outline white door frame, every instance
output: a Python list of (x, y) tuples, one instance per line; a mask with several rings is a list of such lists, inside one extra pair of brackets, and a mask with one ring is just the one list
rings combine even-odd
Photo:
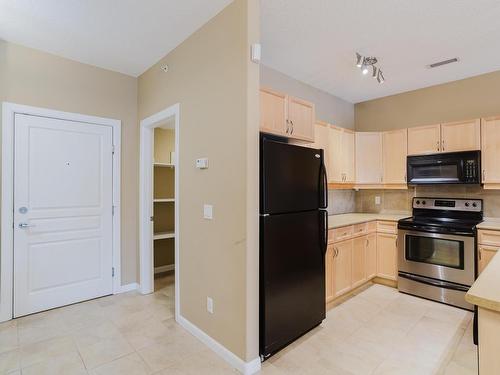
[(154, 271), (153, 240), (151, 234), (151, 224), (150, 217), (153, 216), (152, 208), (153, 196), (153, 163), (154, 141), (154, 129), (166, 120), (174, 117), (175, 127), (175, 153), (176, 157), (175, 168), (175, 196), (174, 217), (175, 234), (174, 238), (175, 244), (175, 317), (178, 322), (180, 314), (180, 307), (179, 276), (180, 272), (179, 251), (179, 204), (180, 200), (179, 181), (179, 166), (180, 154), (179, 143), (180, 105), (177, 103), (145, 119), (140, 122), (140, 225), (140, 293), (147, 294), (154, 292)]
[(13, 318), (13, 299), (14, 233), (13, 222), (14, 188), (14, 136), (15, 114), (23, 114), (105, 126), (111, 126), (113, 130), (113, 143), (114, 147), (113, 166), (113, 204), (114, 208), (113, 223), (113, 247), (112, 251), (114, 272), (113, 285), (113, 293), (119, 293), (121, 285), (120, 216), (121, 162), (121, 121), (113, 119), (91, 116), (17, 104), (13, 103), (2, 102), (2, 150), (1, 191), (0, 266), (0, 322), (9, 320)]

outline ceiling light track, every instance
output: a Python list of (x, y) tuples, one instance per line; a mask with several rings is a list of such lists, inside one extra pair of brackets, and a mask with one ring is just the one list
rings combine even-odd
[(356, 53), (356, 66), (361, 69), (362, 74), (367, 75), (371, 67), (372, 70), (372, 77), (377, 80), (378, 83), (383, 83), (385, 80), (383, 73), (380, 68), (376, 67), (378, 60), (376, 57), (365, 57), (358, 53)]

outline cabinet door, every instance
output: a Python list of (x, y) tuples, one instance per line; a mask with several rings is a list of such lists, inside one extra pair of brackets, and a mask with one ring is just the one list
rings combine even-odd
[(286, 94), (267, 89), (260, 89), (260, 130), (264, 132), (285, 136), (288, 136), (287, 131), (287, 126), (286, 122), (287, 116), (287, 98)]
[(406, 168), (407, 146), (407, 129), (400, 129), (402, 130), (389, 131), (383, 133), (383, 156), (384, 184), (406, 184)]
[(355, 159), (356, 163), (356, 184), (382, 184), (382, 133), (378, 132), (357, 132), (355, 136), (356, 143), (355, 145), (356, 155)]
[(446, 123), (441, 124), (441, 150), (445, 152), (480, 150), (481, 146), (480, 129), (480, 119), (474, 119), (474, 120)]
[(333, 292), (335, 298), (345, 293), (351, 289), (352, 281), (352, 256), (353, 240), (348, 240), (346, 241), (340, 242), (333, 245), (334, 249), (333, 276)]
[(352, 287), (354, 288), (358, 286), (363, 284), (366, 280), (366, 246), (367, 236), (361, 236), (353, 239), (352, 258)]
[(397, 280), (397, 235), (393, 234), (377, 233), (377, 275), (384, 278), (393, 280)]
[(314, 148), (323, 149), (324, 151), (324, 161), (328, 176), (329, 172), (329, 130), (330, 128), (329, 124), (323, 123), (318, 121), (315, 126), (315, 136)]
[(288, 97), (288, 118), (290, 122), (290, 129), (289, 136), (292, 138), (309, 141), (314, 141), (314, 131), (315, 117), (314, 104), (294, 97)]
[(352, 131), (345, 128), (342, 132), (342, 159), (344, 178), (344, 183), (355, 183), (355, 133)]
[(373, 233), (366, 236), (366, 256), (365, 254), (366, 262), (366, 279), (370, 279), (376, 276), (377, 272), (377, 242), (376, 233)]
[(342, 129), (334, 127), (330, 127), (329, 132), (329, 166), (328, 173), (329, 177), (329, 182), (334, 183), (342, 183), (343, 177), (343, 170), (342, 133)]
[(326, 293), (326, 303), (330, 302), (334, 298), (333, 289), (333, 283), (334, 261), (334, 249), (333, 245), (328, 245), (325, 257), (325, 277), (326, 289), (325, 287)]
[(479, 245), (478, 256), (478, 272), (481, 273), (486, 267), (491, 260), (496, 254), (498, 250), (498, 247)]
[(441, 147), (440, 124), (432, 125), (409, 128), (408, 131), (408, 155), (430, 154), (439, 152), (441, 151)]
[(500, 117), (493, 118), (481, 119), (481, 141), (482, 175), (482, 181), (487, 188), (486, 184), (497, 184), (494, 188), (500, 188), (500, 164), (498, 161), (498, 157), (500, 149)]

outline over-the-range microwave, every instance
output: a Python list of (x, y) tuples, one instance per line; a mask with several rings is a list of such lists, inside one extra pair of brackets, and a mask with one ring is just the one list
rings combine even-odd
[(442, 153), (427, 155), (407, 156), (407, 177), (408, 185), (422, 185), (445, 184), (481, 184), (481, 151), (466, 151), (464, 152), (458, 152)]

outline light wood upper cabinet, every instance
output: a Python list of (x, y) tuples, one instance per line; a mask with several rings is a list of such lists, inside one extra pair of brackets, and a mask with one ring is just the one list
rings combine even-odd
[(312, 103), (290, 96), (288, 99), (288, 117), (290, 128), (289, 134), (293, 138), (309, 141), (314, 140), (315, 109)]
[(409, 128), (408, 131), (408, 155), (430, 154), (440, 152), (441, 148), (441, 126), (438, 124), (432, 125)]
[(353, 239), (333, 244), (334, 257), (333, 266), (333, 293), (334, 297), (340, 296), (351, 289), (352, 271), (352, 258)]
[(355, 134), (352, 130), (331, 126), (329, 133), (329, 183), (344, 184), (353, 184), (355, 181)]
[(478, 252), (478, 272), (481, 273), (486, 267), (491, 260), (496, 254), (498, 250), (498, 247), (483, 245), (479, 245)]
[(464, 121), (445, 123), (441, 124), (441, 151), (446, 152), (465, 151), (480, 150), (481, 146), (481, 127), (479, 118), (474, 120)]
[(355, 136), (356, 144), (355, 143), (356, 184), (381, 184), (382, 182), (383, 171), (382, 164), (382, 133), (378, 132), (357, 132)]
[(377, 275), (377, 242), (376, 233), (371, 233), (365, 237), (366, 239), (366, 245), (365, 249), (366, 253), (365, 257), (366, 261), (366, 278), (371, 279)]
[(327, 176), (329, 179), (329, 171), (330, 173), (329, 164), (330, 160), (329, 159), (329, 135), (330, 125), (326, 123), (317, 121), (315, 125), (315, 133), (314, 131), (315, 142), (309, 146), (311, 147), (324, 150), (324, 162), (327, 172)]
[(335, 127), (330, 127), (328, 132), (329, 138), (329, 159), (328, 180), (329, 183), (342, 183), (343, 178), (342, 147), (342, 129)]
[(288, 99), (286, 94), (281, 93), (268, 89), (260, 89), (260, 127), (261, 131), (283, 136), (287, 136), (287, 103)]
[(303, 141), (314, 142), (315, 109), (314, 104), (298, 98), (266, 88), (260, 88), (260, 131)]
[(355, 132), (347, 129), (344, 129), (342, 133), (342, 159), (344, 174), (344, 183), (355, 183)]
[(401, 186), (406, 184), (406, 168), (407, 146), (407, 129), (402, 129), (400, 130), (388, 131), (383, 133), (383, 180), (384, 184), (389, 184)]
[(328, 245), (325, 257), (325, 282), (326, 298), (326, 302), (331, 301), (335, 297), (333, 291), (333, 281), (334, 259), (334, 245)]
[(393, 234), (381, 233), (377, 233), (377, 276), (385, 278), (392, 280), (397, 280), (397, 235)]
[(353, 239), (352, 258), (352, 289), (362, 284), (366, 281), (366, 258), (367, 236), (362, 236)]
[(500, 164), (499, 160), (500, 150), (500, 117), (493, 117), (491, 118), (485, 118), (481, 120), (481, 142), (482, 174), (482, 181), (484, 184), (484, 188), (500, 188)]

